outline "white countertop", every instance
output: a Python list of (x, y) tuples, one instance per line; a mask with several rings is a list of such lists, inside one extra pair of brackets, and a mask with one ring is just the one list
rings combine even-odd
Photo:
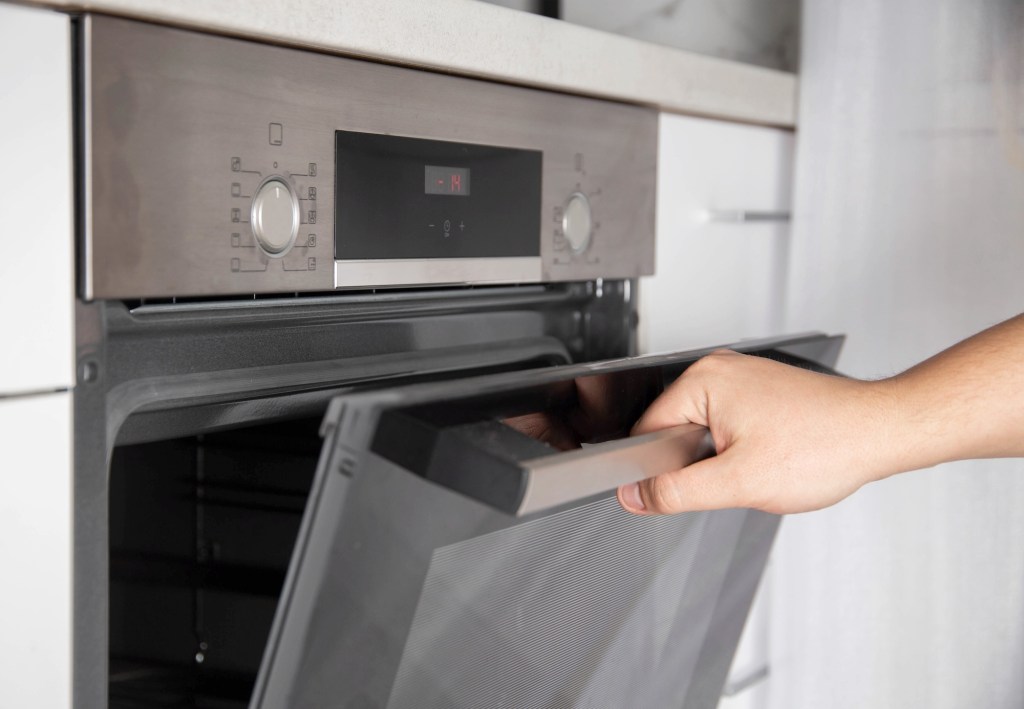
[(787, 127), (795, 126), (797, 78), (792, 74), (685, 52), (471, 0), (40, 0), (36, 3), (66, 10), (84, 10), (144, 19), (180, 26), (418, 67), (648, 105), (669, 111)]

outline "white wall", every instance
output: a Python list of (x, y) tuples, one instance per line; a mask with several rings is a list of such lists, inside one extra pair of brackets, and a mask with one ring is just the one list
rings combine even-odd
[(797, 52), (800, 14), (799, 0), (632, 0), (561, 0), (562, 15), (567, 21), (655, 43), (731, 60), (794, 72), (798, 66)]
[[(805, 4), (795, 210), (786, 325), (789, 330), (818, 328), (850, 335), (839, 367), (852, 375), (875, 377), (898, 371), (972, 332), (1024, 310), (1024, 5), (1012, 1), (926, 0), (843, 2), (839, 0), (810, 0)], [(833, 509), (786, 519), (774, 554), (771, 707), (781, 708), (1024, 707), (1024, 461), (965, 462), (873, 484)]]

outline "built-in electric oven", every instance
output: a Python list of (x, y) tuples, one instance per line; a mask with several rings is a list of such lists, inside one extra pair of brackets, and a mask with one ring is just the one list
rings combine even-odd
[[(653, 272), (657, 118), (651, 110), (86, 14), (76, 25), (79, 227), (78, 384), (74, 392), (75, 470), (74, 705), (81, 707), (714, 707), (779, 519), (745, 509), (657, 518), (630, 516), (613, 499), (615, 485), (669, 470), (710, 452), (706, 432), (690, 426), (632, 438), (628, 430), (647, 404), (701, 352), (635, 357), (637, 278)], [(833, 363), (840, 339), (807, 335), (739, 345), (747, 351), (817, 368)]]

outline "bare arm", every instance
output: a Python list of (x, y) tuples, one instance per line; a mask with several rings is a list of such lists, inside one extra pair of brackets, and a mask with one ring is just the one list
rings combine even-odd
[(809, 372), (764, 359), (723, 351), (704, 358), (687, 370), (645, 413), (634, 430), (639, 434), (689, 421), (710, 427), (718, 456), (619, 490), (619, 501), (629, 511), (655, 513), (748, 506), (778, 513), (809, 511), (836, 503), (869, 482), (895, 474), (957, 459), (1024, 456), (1024, 316), (1018, 316), (964, 341), (894, 378), (871, 382), (849, 380)]

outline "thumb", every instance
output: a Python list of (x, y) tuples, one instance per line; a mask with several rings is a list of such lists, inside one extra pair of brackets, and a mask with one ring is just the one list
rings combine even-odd
[(628, 511), (637, 514), (670, 514), (689, 511), (724, 509), (744, 506), (741, 493), (735, 477), (730, 474), (730, 457), (728, 451), (722, 454), (694, 463), (683, 468), (619, 488), (617, 494), (620, 505)]

